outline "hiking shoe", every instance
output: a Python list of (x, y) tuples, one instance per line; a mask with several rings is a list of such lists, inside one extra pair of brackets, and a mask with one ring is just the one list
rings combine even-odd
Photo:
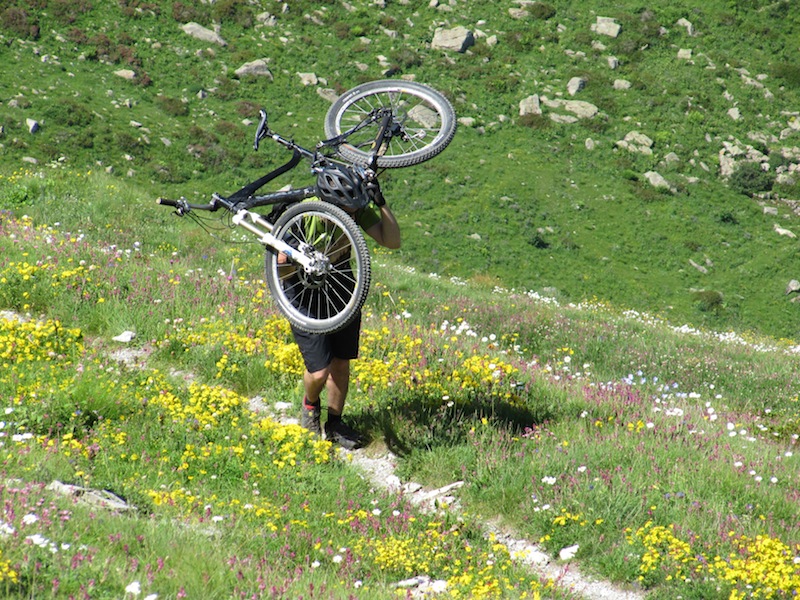
[(351, 450), (359, 448), (364, 445), (364, 441), (360, 434), (346, 424), (341, 419), (333, 422), (329, 421), (325, 423), (325, 432), (327, 440), (338, 445), (347, 450)]
[(320, 419), (321, 413), (321, 409), (318, 407), (311, 409), (306, 408), (304, 405), (301, 410), (300, 425), (312, 433), (321, 438), (322, 434)]

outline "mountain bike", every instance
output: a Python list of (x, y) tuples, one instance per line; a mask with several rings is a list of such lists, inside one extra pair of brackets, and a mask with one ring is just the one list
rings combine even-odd
[[(379, 206), (384, 202), (378, 179), (381, 170), (416, 165), (438, 155), (453, 139), (456, 129), (456, 117), (452, 106), (442, 94), (427, 85), (403, 80), (380, 80), (362, 84), (344, 93), (332, 104), (324, 119), (325, 140), (319, 141), (311, 150), (269, 129), (267, 111), (261, 108), (254, 143), (254, 151), (266, 137), (293, 152), (291, 158), (284, 164), (227, 196), (214, 192), (207, 204), (191, 204), (183, 197), (177, 200), (158, 198), (158, 204), (174, 208), (178, 216), (189, 215), (202, 225), (195, 211), (215, 211), (225, 209), (230, 225), (241, 227), (255, 236), (266, 249), (266, 279), (269, 290), (279, 309), (296, 328), (313, 333), (329, 333), (343, 328), (355, 318), (367, 297), (371, 280), (371, 266), (368, 246), (351, 213), (373, 203)], [(263, 186), (298, 166), (304, 159), (317, 179), (315, 185), (256, 194)], [(327, 184), (333, 177), (345, 182), (346, 198), (335, 196)], [(272, 205), (270, 215), (262, 215), (252, 209)]]

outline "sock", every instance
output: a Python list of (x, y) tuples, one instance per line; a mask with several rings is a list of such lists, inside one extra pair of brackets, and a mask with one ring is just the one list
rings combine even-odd
[(329, 409), (328, 414), (328, 420), (327, 418), (328, 423), (332, 424), (340, 422), (342, 418), (341, 414), (332, 414)]
[(314, 404), (310, 403), (308, 398), (304, 396), (303, 403), (303, 408), (309, 411), (315, 410), (319, 410), (320, 408), (320, 403), (319, 398)]

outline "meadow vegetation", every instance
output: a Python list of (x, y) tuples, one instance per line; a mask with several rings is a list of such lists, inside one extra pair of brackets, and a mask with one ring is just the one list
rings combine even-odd
[[(155, 210), (135, 189), (108, 175), (64, 171), (16, 173), (8, 181), (38, 191), (25, 213), (4, 211), (0, 225), (0, 305), (15, 312), (0, 319), (3, 497), (0, 583), (9, 597), (234, 597), (383, 598), (407, 593), (395, 584), (421, 573), (448, 583), (447, 597), (564, 597), (568, 592), (522, 568), (505, 546), (484, 535), (486, 522), (535, 541), (554, 554), (575, 544), (581, 566), (620, 585), (641, 587), (655, 598), (791, 597), (800, 587), (800, 534), (795, 516), (800, 487), (795, 453), (800, 429), (798, 348), (783, 341), (674, 326), (657, 318), (595, 302), (565, 305), (547, 297), (420, 272), (404, 266), (395, 254), (375, 249), (375, 286), (366, 307), (362, 356), (355, 364), (349, 415), (370, 437), (372, 452), (394, 451), (402, 478), (436, 486), (463, 480), (458, 512), (424, 513), (399, 496), (371, 488), (332, 448), (299, 428), (250, 409), (250, 397), (299, 409), (301, 361), (284, 319), (275, 311), (260, 275), (263, 259), (259, 245), (199, 236), (197, 225)], [(56, 495), (46, 487), (53, 480), (116, 494), (132, 508), (120, 515)], [(122, 331), (136, 332), (132, 344), (147, 363), (135, 366), (114, 359)], [(240, 242), (235, 232), (219, 227), (216, 235)]]
[[(447, 152), (428, 164), (383, 176), (384, 187), (404, 225), (403, 259), (425, 270), (469, 279), (490, 272), (506, 287), (547, 293), (573, 303), (596, 298), (622, 307), (661, 315), (674, 322), (794, 338), (797, 332), (796, 307), (783, 292), (795, 273), (796, 242), (775, 233), (776, 223), (791, 230), (797, 178), (788, 175), (796, 162), (800, 79), (791, 51), (798, 17), (786, 0), (672, 2), (667, 6), (637, 2), (536, 2), (520, 15), (514, 2), (388, 2), (383, 9), (370, 2), (293, 2), (229, 0), (211, 3), (11, 1), (0, 11), (0, 55), (16, 67), (0, 73), (0, 136), (4, 165), (12, 172), (29, 160), (110, 171), (141, 186), (142, 194), (185, 197), (232, 191), (284, 160), (284, 151), (266, 146), (258, 153), (251, 152), (252, 122), (261, 106), (268, 108), (275, 129), (312, 145), (322, 134), (322, 119), (330, 103), (317, 90), (341, 92), (361, 82), (388, 77), (411, 77), (434, 86), (450, 97), (460, 118), (467, 119)], [(565, 124), (552, 121), (554, 110), (520, 117), (519, 102), (530, 95), (592, 102), (600, 110), (593, 118)], [(459, 25), (474, 32), (475, 44), (463, 53), (430, 48), (435, 30)], [(624, 150), (616, 144), (634, 129), (654, 140), (651, 155)], [(197, 40), (180, 29), (190, 21), (218, 31), (226, 46)], [(760, 153), (735, 156), (739, 167), (730, 178), (720, 176), (725, 145)], [(271, 77), (236, 76), (240, 65), (266, 58)], [(598, 16), (613, 18), (622, 28), (616, 39), (591, 30)], [(660, 171), (674, 191), (652, 188), (643, 175), (649, 171)], [(711, 312), (695, 297), (698, 290), (717, 293), (722, 300)], [(567, 92), (567, 82), (577, 76), (586, 84), (573, 99)], [(319, 83), (305, 86), (298, 73), (315, 73)], [(40, 123), (36, 134), (29, 133), (28, 118)], [(130, 81), (115, 74), (123, 69), (134, 73)], [(691, 59), (678, 59), (679, 50), (691, 50)], [(615, 89), (618, 79), (631, 87)]]
[[(486, 523), (540, 543), (551, 554), (575, 545), (582, 570), (655, 598), (789, 598), (800, 592), (800, 534), (798, 530), (800, 403), (796, 308), (783, 290), (795, 274), (796, 239), (775, 234), (775, 225), (792, 229), (794, 184), (773, 175), (789, 165), (800, 81), (788, 41), (798, 18), (788, 2), (672, 2), (663, 7), (630, 2), (542, 2), (520, 19), (495, 2), (454, 2), (449, 10), (418, 2), (290, 2), (172, 2), (10, 1), (0, 11), (0, 58), (18, 68), (0, 70), (0, 195), (0, 311), (0, 364), (0, 589), (9, 598), (405, 598), (400, 581), (422, 574), (448, 583), (444, 598), (567, 598), (570, 592), (524, 568), (485, 528)], [(312, 70), (337, 93), (368, 79), (412, 75), (449, 95), (460, 117), (472, 117), (443, 154), (417, 167), (384, 174), (385, 190), (404, 228), (402, 251), (373, 250), (374, 286), (365, 309), (363, 356), (356, 362), (348, 416), (373, 440), (366, 452), (393, 451), (401, 477), (435, 487), (461, 480), (460, 510), (425, 513), (400, 496), (373, 488), (328, 444), (251, 407), (252, 398), (299, 407), (301, 359), (264, 286), (262, 248), (216, 219), (204, 229), (155, 205), (157, 195), (194, 198), (235, 189), (287, 158), (276, 151), (251, 152), (252, 119), (263, 104), (277, 129), (313, 143), (329, 103), (296, 76)], [(588, 81), (581, 97), (602, 108), (597, 118), (568, 125), (540, 116), (517, 118), (518, 102), (529, 94), (559, 95), (573, 75)], [(718, 177), (722, 144), (739, 140), (768, 154), (771, 171), (742, 164), (728, 181)], [(460, 24), (486, 32), (466, 54), (430, 50), (433, 29)], [(47, 488), (55, 480), (93, 490), (107, 490), (125, 501), (128, 510), (104, 510)], [(623, 152), (614, 144), (635, 128), (655, 140), (653, 156)], [(227, 46), (199, 42), (179, 30), (189, 20), (219, 30)], [(624, 34), (598, 45), (590, 26), (598, 15), (616, 18)], [(234, 77), (241, 63), (268, 56), (272, 80)], [(132, 331), (140, 365), (115, 359), (123, 331)], [(670, 179), (675, 192), (655, 190), (642, 175), (654, 168)], [(689, 45), (694, 61), (677, 63), (675, 53)], [(674, 25), (682, 17), (693, 22), (697, 37)], [(611, 88), (617, 76), (633, 83), (625, 93)], [(620, 58), (619, 71), (609, 72), (607, 54)], [(113, 74), (124, 67), (137, 73), (131, 81)], [(661, 162), (670, 151), (682, 159), (667, 166)], [(26, 119), (38, 119), (41, 129), (30, 134)], [(733, 121), (727, 112), (735, 103), (743, 117)]]

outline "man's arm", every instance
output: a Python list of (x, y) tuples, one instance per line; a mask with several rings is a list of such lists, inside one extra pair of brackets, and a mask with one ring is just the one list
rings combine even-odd
[(364, 231), (380, 245), (390, 249), (398, 249), (401, 245), (401, 238), (399, 226), (392, 212), (385, 203), (380, 209), (380, 214), (381, 220)]

